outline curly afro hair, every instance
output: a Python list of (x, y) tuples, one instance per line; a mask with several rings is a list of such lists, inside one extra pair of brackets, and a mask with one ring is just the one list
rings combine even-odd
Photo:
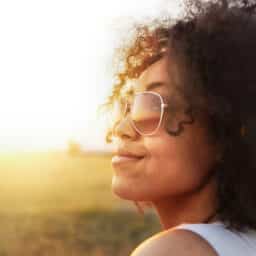
[[(200, 113), (207, 113), (209, 130), (213, 141), (221, 145), (222, 158), (214, 167), (218, 185), (217, 194), (219, 203), (218, 214), (219, 219), (229, 228), (241, 231), (246, 228), (256, 229), (256, 94), (256, 0), (217, 0), (213, 1), (187, 0), (184, 6), (184, 13), (176, 20), (169, 18), (155, 20), (152, 24), (137, 24), (131, 41), (116, 50), (118, 68), (115, 74), (116, 78), (112, 92), (104, 106), (112, 107), (115, 101), (121, 97), (122, 91), (128, 81), (138, 78), (143, 71), (153, 63), (164, 56), (172, 58), (178, 66), (179, 75), (181, 79), (174, 81), (182, 96), (188, 104), (186, 112), (192, 119), (200, 117)], [(171, 135), (178, 135), (183, 129), (182, 122), (179, 131), (174, 132), (166, 126), (167, 132)], [(106, 141), (111, 142), (113, 127), (106, 133)]]

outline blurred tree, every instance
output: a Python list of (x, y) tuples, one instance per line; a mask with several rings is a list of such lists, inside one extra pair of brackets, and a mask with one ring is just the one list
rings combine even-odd
[(69, 155), (74, 156), (81, 155), (82, 151), (81, 145), (77, 142), (73, 140), (69, 140), (68, 145), (68, 153)]

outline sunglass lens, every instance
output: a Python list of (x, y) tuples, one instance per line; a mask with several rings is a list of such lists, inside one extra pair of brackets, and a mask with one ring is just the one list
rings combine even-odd
[(131, 110), (131, 117), (134, 124), (139, 131), (144, 134), (149, 134), (153, 132), (158, 126), (161, 118), (161, 100), (159, 96), (151, 93), (142, 93), (137, 95), (136, 95), (133, 102)]

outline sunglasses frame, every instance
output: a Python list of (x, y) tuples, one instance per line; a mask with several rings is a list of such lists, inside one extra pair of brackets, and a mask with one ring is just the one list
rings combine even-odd
[[(164, 113), (165, 108), (169, 107), (167, 103), (164, 103), (163, 98), (159, 93), (152, 91), (145, 91), (143, 92), (139, 92), (134, 94), (134, 97), (136, 97), (136, 95), (147, 94), (151, 94), (155, 95), (160, 98), (161, 104), (161, 109), (160, 120), (157, 126), (153, 132), (149, 133), (144, 133), (139, 130), (134, 123), (134, 122), (130, 117), (128, 118), (132, 126), (140, 135), (147, 136), (151, 136), (155, 134), (158, 130), (161, 125)], [(125, 106), (124, 117), (125, 117), (128, 104), (129, 104), (126, 100), (125, 102)]]

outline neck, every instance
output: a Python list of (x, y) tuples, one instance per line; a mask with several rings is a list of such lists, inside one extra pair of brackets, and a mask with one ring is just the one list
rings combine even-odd
[(196, 191), (188, 193), (182, 196), (178, 197), (167, 197), (163, 199), (152, 202), (159, 216), (162, 225), (164, 229), (169, 229), (183, 223), (210, 223), (218, 220), (216, 213), (217, 208), (216, 191), (217, 186), (215, 177), (213, 175), (207, 183)]

